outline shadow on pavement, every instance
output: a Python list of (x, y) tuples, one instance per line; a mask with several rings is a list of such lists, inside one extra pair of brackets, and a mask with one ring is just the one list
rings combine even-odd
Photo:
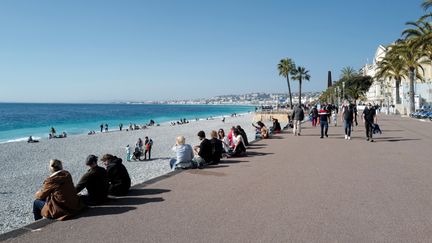
[(150, 195), (162, 194), (163, 193), (169, 192), (172, 190), (162, 189), (148, 189), (142, 188), (144, 189), (131, 189), (126, 197), (133, 196)]
[(229, 159), (226, 159), (222, 160), (218, 163), (221, 164), (232, 164), (237, 163), (250, 162), (248, 161), (241, 160)]
[(247, 154), (248, 157), (255, 156), (261, 156), (273, 154), (273, 153), (256, 152), (253, 151), (248, 151)]
[[(156, 202), (160, 202), (164, 201), (164, 199), (160, 197), (151, 198), (139, 197), (126, 197), (122, 198), (118, 198), (112, 199), (105, 204), (106, 205), (110, 206), (115, 205), (115, 206), (132, 205), (140, 205), (148, 203)], [(96, 207), (94, 208), (98, 208), (100, 207)]]
[(102, 206), (98, 207), (90, 208), (86, 210), (72, 219), (70, 220), (75, 220), (80, 218), (97, 216), (108, 215), (121, 214), (137, 208), (135, 207), (113, 207)]

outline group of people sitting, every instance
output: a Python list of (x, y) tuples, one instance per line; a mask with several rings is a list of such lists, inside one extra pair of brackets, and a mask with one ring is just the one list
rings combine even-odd
[[(87, 206), (91, 206), (103, 204), (108, 201), (108, 195), (117, 196), (123, 196), (127, 194), (131, 185), (129, 174), (121, 159), (110, 154), (104, 154), (101, 159), (105, 168), (101, 167), (97, 164), (99, 158), (94, 155), (90, 155), (86, 158), (85, 165), (90, 168), (81, 178), (77, 185), (74, 186), (70, 173), (63, 169), (62, 161), (55, 159), (49, 161), (49, 169), (51, 174), (44, 182), (42, 188), (35, 193), (35, 200), (33, 204), (33, 209), (34, 219), (39, 221), (42, 217), (63, 220), (71, 217)], [(79, 194), (84, 188), (87, 190), (87, 194)]]
[(56, 138), (65, 138), (67, 137), (67, 133), (66, 132), (62, 132), (62, 133), (58, 135), (57, 136), (56, 131), (54, 127), (51, 127), (49, 135), (49, 139)]
[(178, 125), (187, 124), (190, 122), (185, 118), (181, 119), (177, 121), (174, 121), (170, 122), (170, 125), (173, 126)]
[(224, 156), (225, 158), (232, 157), (240, 157), (246, 155), (246, 147), (249, 145), (246, 133), (240, 126), (234, 127), (233, 126), (226, 137), (223, 129), (219, 129), (219, 131), (211, 130), (211, 139), (207, 139), (204, 131), (199, 131), (197, 135), (200, 141), (199, 145), (192, 146), (186, 143), (185, 139), (182, 135), (176, 138), (176, 142), (172, 149), (176, 154), (176, 158), (170, 159), (170, 166), (172, 170), (179, 169), (202, 168), (208, 165), (217, 165)]

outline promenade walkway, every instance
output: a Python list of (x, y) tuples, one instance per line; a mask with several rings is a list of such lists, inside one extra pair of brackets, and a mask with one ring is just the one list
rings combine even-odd
[(374, 143), (365, 141), (363, 123), (356, 127), (351, 140), (344, 140), (342, 127), (330, 127), (328, 138), (319, 139), (319, 128), (311, 128), (308, 122), (300, 137), (295, 137), (290, 133), (276, 135), (273, 139), (258, 141), (250, 147), (248, 157), (228, 160), (217, 166), (201, 170), (188, 170), (148, 185), (135, 188), (130, 196), (115, 201), (109, 205), (89, 210), (79, 217), (68, 221), (51, 223), (39, 229), (40, 224), (21, 229), (25, 233), (6, 240), (12, 242), (251, 242), (420, 242), (432, 242), (432, 123), (398, 117), (379, 115), (378, 119), (383, 132)]

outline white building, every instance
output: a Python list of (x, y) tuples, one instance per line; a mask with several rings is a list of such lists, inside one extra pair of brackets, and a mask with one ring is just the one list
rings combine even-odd
[[(402, 79), (399, 89), (401, 104), (396, 104), (396, 91), (395, 80), (383, 79), (385, 80), (374, 80), (374, 81), (367, 93), (366, 92), (367, 101), (376, 104), (387, 107), (388, 106), (396, 108), (392, 111), (398, 114), (407, 114), (409, 105), (409, 79)], [(418, 80), (415, 84), (415, 95), (416, 109), (423, 107), (432, 107), (432, 68), (430, 64), (423, 66), (425, 73), (423, 75), (426, 81), (422, 82)], [(361, 70), (362, 74), (374, 77), (377, 71), (377, 63), (384, 58), (387, 48), (381, 45), (377, 49), (372, 64), (366, 64)]]

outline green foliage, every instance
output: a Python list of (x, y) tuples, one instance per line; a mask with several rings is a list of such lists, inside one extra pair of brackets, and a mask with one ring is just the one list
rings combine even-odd
[(302, 85), (302, 81), (305, 80), (309, 81), (310, 79), (309, 70), (306, 70), (304, 67), (298, 66), (296, 69), (292, 70), (291, 75), (292, 73), (292, 79), (295, 80), (299, 81), (299, 104), (301, 104)]

